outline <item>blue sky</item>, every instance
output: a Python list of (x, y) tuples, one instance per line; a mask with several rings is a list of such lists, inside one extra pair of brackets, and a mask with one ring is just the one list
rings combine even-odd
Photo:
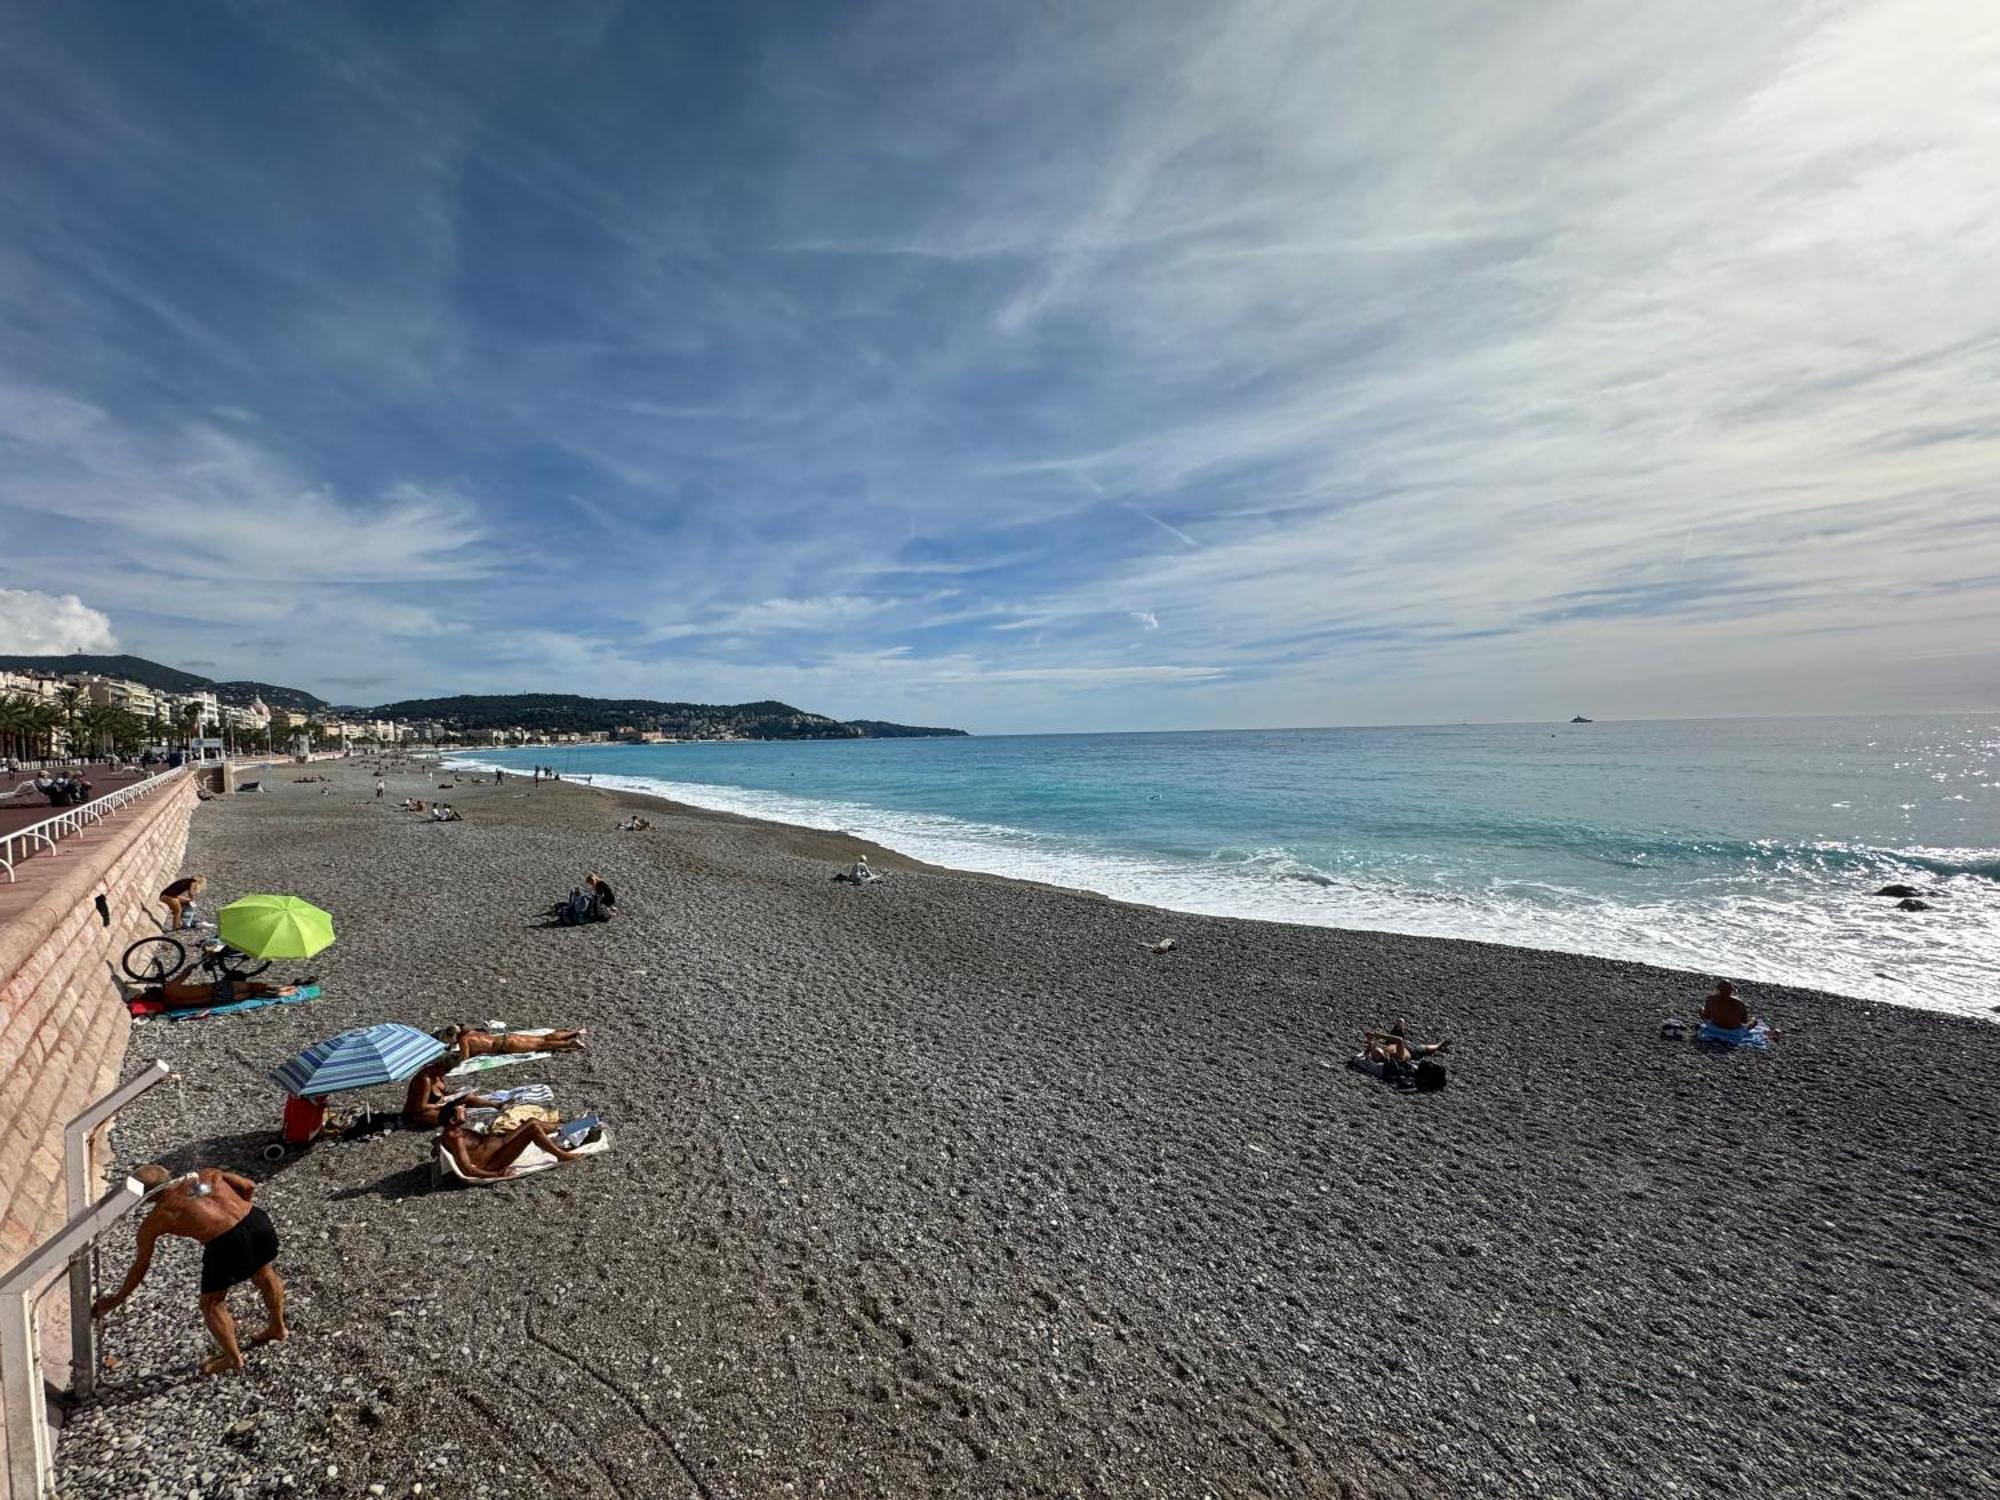
[(5, 1), (0, 105), (0, 649), (126, 649), (219, 676), (260, 676), (354, 703), (444, 691), (558, 690), (724, 700), (777, 696), (823, 711), (1009, 730), (1991, 707), (2000, 697), (2000, 14), (1948, 0), (1733, 5), (955, 4), (51, 5)]

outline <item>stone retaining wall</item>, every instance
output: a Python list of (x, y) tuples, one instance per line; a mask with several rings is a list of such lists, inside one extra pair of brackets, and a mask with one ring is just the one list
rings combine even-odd
[[(159, 930), (157, 892), (175, 877), (184, 861), (190, 820), (197, 803), (193, 778), (186, 778), (136, 801), (81, 834), (23, 862), (16, 886), (0, 886), (8, 901), (0, 909), (0, 1267), (12, 1263), (24, 1250), (60, 1226), (66, 1216), (62, 1178), (63, 1123), (116, 1083), (127, 1049), (130, 1021), (113, 978), (120, 954), (135, 938)], [(104, 894), (111, 918), (107, 927), (93, 902)]]

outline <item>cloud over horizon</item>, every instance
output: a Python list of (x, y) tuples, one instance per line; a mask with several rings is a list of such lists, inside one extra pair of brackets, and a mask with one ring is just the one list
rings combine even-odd
[(379, 683), (369, 697), (542, 688), (696, 698), (794, 697), (816, 710), (999, 730), (1984, 707), (2000, 699), (2000, 430), (1991, 395), (2000, 367), (2000, 17), (1940, 0), (1611, 11), (1575, 0), (1517, 13), (1451, 0), (1392, 10), (1291, 1), (1051, 8), (701, 6), (676, 13), (608, 2), (554, 10), (442, 5), (376, 25), (365, 11), (12, 7), (0, 110), (0, 591), (74, 596), (70, 634), (310, 688)]
[(59, 654), (115, 652), (118, 641), (108, 618), (72, 594), (54, 596), (37, 591), (0, 587), (0, 654)]

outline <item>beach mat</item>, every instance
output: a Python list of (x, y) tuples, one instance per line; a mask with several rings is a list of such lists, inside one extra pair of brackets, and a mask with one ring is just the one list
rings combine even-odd
[(320, 997), (321, 989), (319, 985), (301, 986), (294, 994), (287, 996), (248, 999), (204, 1007), (169, 1008), (161, 1002), (135, 998), (126, 999), (129, 1014), (138, 1021), (161, 1016), (176, 1021), (252, 1011), (271, 1006), (301, 1003)]

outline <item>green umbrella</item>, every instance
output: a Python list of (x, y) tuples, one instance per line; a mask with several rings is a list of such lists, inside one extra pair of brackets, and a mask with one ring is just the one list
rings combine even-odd
[(299, 898), (285, 895), (256, 894), (245, 896), (222, 908), (218, 914), (218, 935), (224, 943), (252, 957), (267, 959), (306, 959), (332, 944), (334, 937), (331, 915)]

